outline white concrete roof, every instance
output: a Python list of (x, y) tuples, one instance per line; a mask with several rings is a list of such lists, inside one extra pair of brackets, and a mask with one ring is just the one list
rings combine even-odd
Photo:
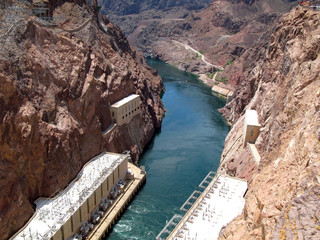
[(61, 227), (77, 210), (86, 200), (104, 181), (113, 171), (127, 156), (123, 155), (105, 152), (100, 154), (85, 165), (74, 180), (70, 183), (68, 187), (61, 192), (57, 197), (49, 199), (47, 198), (40, 198), (35, 202), (37, 206), (36, 212), (33, 217), (28, 223), (13, 239), (17, 240), (42, 239), (50, 239)]
[(245, 120), (247, 124), (247, 125), (256, 126), (260, 126), (258, 118), (258, 115), (256, 111), (254, 110), (246, 110), (245, 115)]
[(221, 228), (226, 225), (242, 212), (245, 202), (243, 196), (247, 188), (247, 182), (245, 181), (227, 176), (220, 176), (215, 183), (212, 182), (205, 191), (205, 194), (197, 200), (195, 204), (188, 212), (181, 221), (169, 239), (172, 240), (191, 239), (212, 240), (218, 238)]
[(111, 107), (116, 108), (118, 108), (134, 99), (139, 97), (140, 99), (140, 96), (136, 94), (132, 94), (126, 97), (111, 105)]

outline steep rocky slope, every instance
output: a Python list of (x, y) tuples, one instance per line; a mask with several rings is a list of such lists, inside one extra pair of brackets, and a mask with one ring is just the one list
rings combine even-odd
[[(239, 87), (233, 98), (224, 109), (224, 113), (233, 126), (226, 140), (221, 163), (229, 174), (249, 179), (249, 185), (244, 212), (221, 232), (220, 239), (320, 239), (320, 110), (320, 12), (297, 8), (284, 15), (272, 33), (267, 50), (264, 55), (250, 72), (247, 79)], [(262, 128), (256, 143), (261, 159), (259, 166), (255, 166), (249, 151), (242, 146), (243, 116), (245, 109), (253, 109), (257, 110)]]
[[(137, 161), (144, 147), (152, 137), (156, 128), (160, 128), (164, 110), (160, 97), (164, 89), (161, 79), (157, 73), (146, 65), (144, 58), (130, 46), (118, 27), (102, 16), (98, 17), (94, 9), (85, 5), (83, 1), (51, 1), (50, 6), (57, 24), (50, 24), (19, 10), (29, 6), (17, 5), (15, 11), (7, 9), (1, 17), (0, 56), (0, 214), (0, 239), (6, 239), (21, 227), (34, 212), (34, 200), (41, 196), (53, 195), (63, 188), (72, 180), (87, 161), (104, 150), (118, 152), (130, 149), (133, 160)], [(103, 132), (111, 125), (110, 104), (132, 93), (140, 94), (141, 99), (142, 113), (134, 118), (129, 124), (118, 127), (110, 134), (103, 136)]]
[(106, 14), (111, 13), (122, 16), (122, 15), (137, 14), (151, 9), (164, 10), (168, 10), (174, 7), (183, 7), (188, 10), (200, 9), (206, 6), (211, 0), (200, 0), (196, 1), (190, 0), (151, 0), (153, 1), (147, 0), (124, 0), (120, 1), (116, 0), (100, 0), (99, 2), (101, 5), (103, 10)]
[[(187, 11), (181, 8), (171, 8), (166, 11), (160, 11), (155, 7), (151, 10), (139, 12), (140, 14), (133, 14), (117, 16), (109, 11), (107, 14), (124, 30), (131, 44), (142, 50), (146, 55), (154, 58), (158, 58), (175, 66), (182, 70), (202, 75), (201, 77), (208, 85), (213, 85), (213, 73), (220, 68), (226, 67), (225, 71), (216, 73), (215, 78), (221, 82), (228, 83), (228, 87), (232, 88), (238, 85), (244, 79), (247, 66), (242, 65), (243, 60), (237, 61), (241, 56), (251, 54), (245, 50), (250, 50), (255, 44), (266, 45), (266, 40), (271, 27), (282, 13), (287, 12), (294, 3), (282, 0), (235, 1), (229, 0), (214, 0), (204, 9), (200, 11)], [(198, 51), (198, 53), (191, 50), (187, 45)], [(207, 62), (203, 61), (201, 54), (204, 55)], [(252, 64), (256, 60), (254, 55), (252, 56)], [(231, 63), (234, 67), (230, 70)]]

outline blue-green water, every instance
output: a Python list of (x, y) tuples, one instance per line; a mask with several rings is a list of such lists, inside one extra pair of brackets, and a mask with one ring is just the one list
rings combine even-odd
[(147, 176), (147, 182), (115, 226), (108, 238), (112, 240), (125, 239), (154, 239), (175, 213), (180, 213), (179, 208), (208, 173), (211, 170), (215, 171), (218, 167), (225, 137), (230, 129), (217, 110), (225, 104), (224, 100), (211, 95), (211, 89), (200, 82), (192, 75), (176, 69), (159, 61), (148, 60), (149, 65), (158, 70), (164, 81), (166, 91), (162, 99), (167, 110), (166, 116), (163, 120), (161, 132), (158, 132), (147, 148), (138, 164), (146, 166)]

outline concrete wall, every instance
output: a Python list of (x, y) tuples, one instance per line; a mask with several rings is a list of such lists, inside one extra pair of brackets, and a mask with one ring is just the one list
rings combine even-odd
[(73, 232), (79, 231), (78, 230), (81, 226), (82, 223), (80, 215), (80, 207), (72, 216), (71, 218), (72, 222), (72, 226)]
[(96, 204), (97, 205), (100, 203), (103, 196), (102, 193), (102, 185), (100, 185), (95, 192), (95, 196)]
[(125, 174), (126, 174), (128, 167), (128, 158), (126, 158), (119, 166), (118, 171), (119, 169), (119, 176), (121, 177)]
[(71, 220), (71, 218), (69, 218), (62, 227), (63, 231), (63, 238), (65, 239), (69, 239), (67, 238), (73, 235)]
[(244, 130), (244, 147), (246, 147), (247, 143), (247, 142), (252, 143), (254, 144), (258, 136), (260, 131), (260, 127), (258, 126), (244, 125), (245, 129)]
[(114, 172), (114, 178), (113, 176), (114, 181), (113, 185), (117, 182), (120, 176), (119, 175), (119, 166), (117, 166), (114, 170), (113, 174)]
[(80, 208), (81, 216), (81, 220), (82, 222), (89, 219), (89, 217), (88, 204), (86, 200), (81, 206)]
[(94, 209), (96, 205), (95, 204), (95, 193), (93, 192), (90, 197), (89, 197), (87, 201), (88, 201), (89, 214), (90, 213), (94, 210)]
[(111, 106), (111, 114), (113, 122), (118, 124), (119, 125), (126, 124), (130, 122), (132, 118), (141, 112), (140, 107), (140, 98), (138, 95), (138, 97), (123, 105), (118, 107), (115, 107)]
[(107, 179), (108, 179), (108, 184), (109, 190), (108, 194), (109, 193), (111, 189), (114, 184), (113, 175), (113, 173), (109, 175)]
[(102, 187), (102, 194), (103, 196), (107, 196), (110, 190), (108, 186), (108, 178), (103, 182)]
[(63, 237), (62, 231), (63, 230), (59, 229), (52, 238), (52, 240), (61, 240)]

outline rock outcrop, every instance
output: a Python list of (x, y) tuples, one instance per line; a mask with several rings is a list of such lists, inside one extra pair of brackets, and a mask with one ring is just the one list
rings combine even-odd
[[(86, 5), (84, 1), (51, 1), (52, 13), (56, 20), (55, 24), (30, 16), (24, 11), (18, 10), (29, 6), (20, 5), (14, 10), (4, 9), (1, 21), (0, 54), (0, 213), (0, 239), (7, 239), (25, 223), (34, 211), (33, 202), (40, 196), (52, 196), (65, 187), (72, 180), (87, 161), (104, 150), (116, 152), (130, 150), (133, 160), (137, 161), (145, 146), (151, 139), (156, 129), (160, 128), (164, 110), (160, 97), (164, 89), (161, 79), (156, 71), (147, 66), (143, 56), (132, 48), (118, 27)], [(112, 124), (109, 105), (132, 93), (139, 94), (141, 98), (142, 113), (134, 118), (129, 124), (114, 128), (113, 132), (104, 136), (103, 132)]]
[[(267, 49), (263, 56), (250, 71), (246, 80), (240, 85), (233, 98), (224, 109), (224, 113), (233, 126), (226, 140), (221, 165), (231, 174), (248, 179), (249, 184), (244, 212), (222, 231), (219, 239), (320, 239), (320, 233), (320, 139), (319, 135), (320, 125), (320, 12), (298, 7), (283, 16), (272, 32)], [(261, 157), (260, 166), (255, 166), (247, 149), (242, 148), (243, 114), (246, 109), (255, 109), (258, 113), (262, 127), (256, 145)]]
[(173, 7), (178, 7), (182, 6), (188, 10), (193, 10), (202, 8), (206, 6), (211, 0), (200, 0), (196, 1), (190, 0), (151, 0), (153, 1), (147, 0), (125, 0), (121, 1), (113, 0), (102, 0), (101, 3), (104, 12), (107, 14), (111, 12), (121, 16), (122, 15), (138, 14), (144, 11), (152, 9), (163, 10), (167, 10)]
[[(188, 11), (184, 8), (171, 8), (164, 12), (154, 8), (147, 11), (141, 11), (139, 15), (133, 14), (118, 16), (111, 13), (108, 13), (112, 18), (124, 31), (127, 35), (130, 43), (136, 46), (148, 56), (156, 58), (175, 66), (180, 69), (200, 75), (205, 82), (210, 85), (214, 84), (213, 78), (217, 80), (216, 85), (219, 81), (224, 88), (228, 82), (227, 87), (232, 89), (239, 85), (244, 78), (247, 66), (242, 65), (243, 59), (239, 59), (242, 55), (246, 56), (250, 54), (250, 49), (257, 44), (262, 45), (266, 45), (270, 28), (277, 20), (281, 14), (290, 10), (291, 3), (281, 0), (272, 1), (268, 0), (256, 1), (248, 1), (214, 0), (204, 9), (196, 11)], [(225, 69), (225, 71), (214, 74), (219, 68), (214, 67), (207, 62)], [(198, 53), (191, 51), (190, 48), (186, 48), (177, 42), (185, 44), (195, 49)], [(201, 54), (205, 56), (206, 62), (201, 58)], [(254, 64), (254, 55), (251, 62)], [(233, 65), (232, 69), (229, 65)]]

